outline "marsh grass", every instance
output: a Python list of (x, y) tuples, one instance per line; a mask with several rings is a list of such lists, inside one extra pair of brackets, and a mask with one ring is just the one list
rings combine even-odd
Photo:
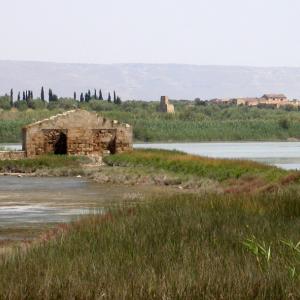
[(54, 171), (59, 172), (63, 175), (71, 175), (74, 171), (76, 174), (81, 171), (81, 163), (86, 161), (87, 158), (73, 156), (59, 155), (43, 155), (35, 158), (31, 158), (16, 160), (0, 160), (0, 173), (32, 173), (46, 171)]
[(192, 141), (196, 142), (203, 141), (209, 141), (270, 140), (285, 140), (292, 137), (298, 139), (300, 130), (300, 119), (298, 111), (289, 111), (282, 109), (270, 109), (250, 107), (211, 105), (204, 106), (196, 105), (192, 102), (186, 102), (174, 101), (176, 112), (174, 115), (158, 113), (157, 110), (158, 102), (128, 101), (122, 103), (122, 105), (116, 105), (103, 101), (97, 101), (93, 100), (88, 103), (82, 103), (76, 102), (70, 103), (70, 99), (63, 99), (49, 105), (48, 109), (8, 110), (0, 111), (0, 142), (21, 142), (21, 128), (25, 125), (49, 117), (65, 110), (74, 109), (74, 105), (84, 109), (96, 111), (105, 117), (128, 123), (133, 126), (135, 140), (152, 142), (157, 141)]
[[(109, 165), (114, 166), (144, 167), (150, 169), (165, 170), (184, 175), (191, 175), (222, 181), (230, 179), (238, 179), (238, 178), (255, 176), (271, 182), (281, 179), (289, 174), (287, 171), (271, 166), (251, 161), (226, 159), (216, 159), (190, 155), (177, 151), (173, 151), (149, 149), (141, 150), (139, 149), (129, 153), (126, 153), (105, 157), (104, 161)], [(298, 180), (297, 175), (294, 180)]]
[[(247, 196), (221, 195), (159, 195), (133, 208), (120, 208), (102, 216), (91, 216), (55, 232), (47, 234), (42, 240), (25, 251), (16, 251), (12, 256), (8, 256), (0, 265), (0, 298), (9, 299), (194, 299), (298, 299), (300, 295), (300, 283), (296, 276), (292, 279), (289, 268), (294, 255), (281, 240), (293, 241), (295, 246), (299, 239), (300, 195), (298, 188), (274, 193)], [(272, 251), (267, 264), (263, 269), (258, 263), (257, 258), (242, 243), (254, 236), (260, 245), (264, 245)]]

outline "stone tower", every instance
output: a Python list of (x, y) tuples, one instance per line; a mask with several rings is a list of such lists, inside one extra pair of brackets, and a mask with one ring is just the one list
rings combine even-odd
[(167, 96), (161, 96), (159, 111), (161, 112), (168, 113), (175, 113), (175, 110), (173, 105), (169, 103), (169, 100)]

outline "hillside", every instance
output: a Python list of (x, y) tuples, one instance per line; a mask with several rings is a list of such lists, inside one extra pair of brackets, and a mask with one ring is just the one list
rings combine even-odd
[(294, 68), (276, 67), (272, 68), (248, 67), (183, 65), (169, 64), (122, 64), (104, 65), (82, 64), (71, 64), (36, 62), (4, 61), (0, 61), (0, 94), (7, 92), (13, 87), (15, 91), (29, 89), (39, 94), (40, 86), (51, 87), (59, 96), (72, 96), (74, 91), (80, 92), (88, 89), (101, 88), (106, 93), (115, 89), (123, 99), (158, 100), (161, 95), (167, 95), (175, 99), (193, 99), (197, 97), (204, 99), (219, 97), (260, 96), (264, 93), (279, 92), (284, 93), (291, 98), (300, 98), (300, 68)]

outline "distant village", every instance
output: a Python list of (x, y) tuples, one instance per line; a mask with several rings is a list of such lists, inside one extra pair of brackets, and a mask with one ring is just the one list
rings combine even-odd
[(300, 107), (300, 101), (296, 99), (291, 100), (287, 98), (284, 94), (264, 94), (262, 97), (258, 98), (248, 98), (250, 97), (242, 98), (220, 99), (213, 99), (209, 101), (210, 103), (219, 104), (235, 105), (254, 106), (270, 106), (278, 108), (288, 106)]

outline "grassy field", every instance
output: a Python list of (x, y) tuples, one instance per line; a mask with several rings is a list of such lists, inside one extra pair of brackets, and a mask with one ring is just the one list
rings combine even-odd
[(215, 105), (196, 105), (193, 101), (187, 102), (174, 101), (176, 111), (176, 115), (168, 115), (157, 112), (158, 102), (127, 101), (119, 105), (112, 104), (105, 101), (94, 100), (88, 103), (80, 103), (70, 100), (61, 100), (56, 103), (52, 103), (49, 109), (3, 110), (0, 113), (0, 142), (19, 142), (21, 139), (21, 127), (32, 122), (54, 115), (60, 112), (78, 107), (89, 110), (93, 110), (107, 117), (131, 124), (134, 129), (134, 137), (136, 141), (146, 141), (150, 142), (159, 141), (196, 141), (273, 140), (285, 140), (289, 138), (300, 139), (300, 112), (295, 110), (248, 107), (225, 106)]
[(198, 196), (194, 194), (173, 196), (161, 195), (132, 209), (120, 209), (103, 216), (88, 217), (69, 226), (65, 225), (43, 236), (42, 240), (26, 250), (19, 250), (9, 257), (5, 257), (0, 264), (0, 298), (7, 299), (244, 299), (298, 299), (300, 295), (300, 250), (297, 244), (299, 237), (300, 198), (299, 189), (293, 189), (282, 192), (241, 196), (229, 195), (225, 196), (215, 195)]
[[(130, 208), (124, 204), (103, 215), (88, 216), (69, 225), (62, 224), (52, 231), (47, 232), (31, 244), (18, 246), (8, 254), (0, 256), (0, 299), (200, 299), (300, 299), (300, 260), (299, 229), (300, 205), (299, 172), (291, 172), (249, 161), (208, 159), (189, 155), (174, 151), (136, 150), (129, 154), (121, 154), (104, 158), (111, 169), (120, 172), (127, 169), (158, 173), (166, 171), (176, 175), (190, 176), (199, 181), (205, 178), (216, 180), (225, 187), (223, 193), (217, 193), (213, 190), (208, 193), (189, 192), (185, 191), (157, 194)], [(48, 156), (35, 160), (27, 160), (10, 162), (5, 160), (0, 167), (5, 170), (10, 163), (25, 171), (42, 168), (55, 169), (65, 165), (66, 169), (79, 168), (80, 159), (57, 156)], [(248, 183), (247, 190), (238, 188)]]
[(152, 169), (170, 171), (177, 174), (193, 175), (199, 178), (203, 177), (223, 181), (231, 179), (238, 179), (243, 178), (247, 179), (257, 177), (265, 180), (269, 182), (275, 182), (292, 173), (279, 168), (251, 161), (242, 160), (220, 159), (216, 159), (190, 155), (177, 151), (173, 151), (150, 149), (139, 149), (128, 153), (119, 154), (105, 157), (104, 160), (108, 165), (115, 166)]
[(82, 163), (87, 161), (87, 159), (82, 157), (69, 156), (59, 155), (46, 155), (44, 156), (40, 156), (36, 158), (15, 160), (0, 160), (0, 173), (29, 173), (41, 172), (45, 171), (48, 174), (56, 174), (60, 176), (78, 175), (83, 173), (81, 165)]

